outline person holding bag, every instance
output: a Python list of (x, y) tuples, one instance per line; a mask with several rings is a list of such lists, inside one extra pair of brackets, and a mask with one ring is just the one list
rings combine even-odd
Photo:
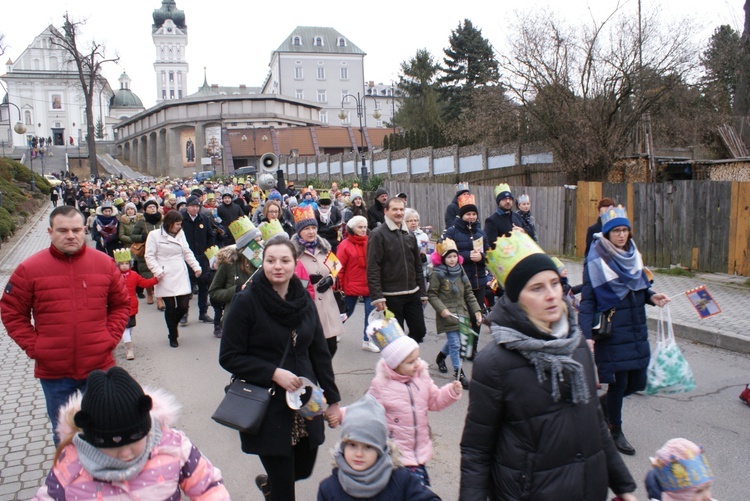
[[(599, 399), (617, 448), (622, 454), (635, 455), (635, 449), (624, 436), (622, 429), (622, 407), (624, 397), (646, 388), (650, 352), (645, 304), (663, 306), (670, 301), (666, 294), (653, 292), (646, 274), (641, 255), (631, 237), (631, 224), (623, 206), (607, 210), (602, 216), (602, 232), (594, 235), (594, 240), (586, 259), (579, 316), (580, 326), (594, 352), (600, 383), (608, 385), (606, 394)], [(611, 330), (607, 336), (597, 336), (598, 340), (594, 341), (594, 318), (608, 317)]]
[(302, 377), (322, 387), (328, 405), (325, 418), (334, 423), (340, 421), (339, 394), (323, 329), (314, 304), (303, 284), (294, 274), (297, 263), (297, 256), (293, 243), (284, 239), (272, 239), (266, 243), (263, 253), (262, 269), (245, 289), (235, 294), (225, 316), (219, 358), (220, 365), (237, 378), (265, 388), (275, 387), (276, 391), (271, 398), (259, 434), (240, 433), (242, 452), (258, 455), (267, 473), (256, 477), (256, 484), (268, 500), (295, 500), (295, 481), (310, 477), (314, 466), (318, 448), (324, 441), (324, 416), (320, 416), (307, 420), (286, 405), (285, 391), (296, 392), (303, 384)]

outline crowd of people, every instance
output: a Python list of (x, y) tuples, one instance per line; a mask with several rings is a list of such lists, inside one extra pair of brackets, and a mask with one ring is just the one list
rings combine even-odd
[[(636, 454), (622, 431), (623, 397), (644, 389), (650, 356), (645, 305), (664, 306), (670, 299), (655, 291), (632, 236), (627, 210), (608, 198), (600, 201), (600, 217), (591, 228), (581, 284), (570, 287), (561, 263), (541, 249), (529, 198), (500, 183), (494, 190), (496, 209), (481, 224), (475, 197), (466, 184), (459, 185), (444, 215), (446, 231), (433, 241), (403, 193), (393, 196), (379, 187), (369, 207), (359, 186), (296, 189), (293, 182), (265, 191), (241, 178), (210, 181), (65, 181), (50, 219), (51, 247), (25, 260), (13, 273), (0, 301), (0, 313), (11, 338), (35, 361), (35, 377), (40, 379), (58, 453), (38, 499), (64, 499), (91, 492), (142, 499), (166, 499), (183, 494), (194, 499), (229, 499), (219, 470), (175, 428), (176, 401), (164, 391), (144, 388), (114, 362), (113, 351), (122, 341), (128, 361), (136, 357), (134, 328), (140, 300), (164, 312), (168, 345), (179, 348), (179, 328), (188, 323), (191, 299), (196, 296), (198, 321), (212, 325), (212, 335), (220, 339), (219, 363), (234, 378), (275, 390), (259, 433), (240, 432), (241, 451), (258, 456), (265, 470), (254, 482), (267, 500), (294, 500), (296, 481), (311, 476), (325, 427), (342, 427), (341, 441), (334, 450), (335, 469), (320, 485), (317, 499), (441, 499), (432, 491), (427, 466), (433, 455), (428, 413), (442, 410), (467, 395), (469, 402), (461, 442), (460, 499), (606, 499), (609, 489), (623, 501), (635, 501), (636, 485), (620, 454)], [(701, 448), (682, 438), (658, 451), (646, 484), (651, 499), (708, 500), (713, 476)], [(380, 355), (366, 397), (345, 406), (336, 383), (333, 360), (347, 321), (361, 302), (363, 307), (362, 350)], [(439, 373), (454, 372), (451, 382), (439, 388), (430, 376), (430, 365), (421, 359), (419, 346), (426, 336), (425, 304), (435, 309), (435, 331), (445, 340), (433, 364)], [(303, 391), (306, 385), (323, 388), (326, 402), (309, 417), (288, 406), (287, 394)], [(477, 332), (489, 328), (490, 341), (479, 351)], [(598, 335), (603, 316), (611, 324), (608, 336)], [(162, 484), (150, 481), (155, 472), (167, 469)], [(473, 363), (471, 381), (461, 367), (468, 361)]]

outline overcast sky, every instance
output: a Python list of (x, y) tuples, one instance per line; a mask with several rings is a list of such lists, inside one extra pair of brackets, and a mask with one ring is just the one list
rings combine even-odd
[[(203, 67), (207, 68), (208, 82), (223, 85), (260, 86), (266, 77), (271, 54), (298, 25), (333, 27), (367, 53), (365, 60), (365, 79), (386, 83), (397, 80), (400, 63), (412, 57), (418, 48), (426, 48), (437, 58), (441, 57), (451, 32), (464, 17), (470, 19), (499, 52), (504, 47), (509, 25), (515, 18), (514, 9), (550, 8), (573, 21), (592, 18), (602, 20), (618, 3), (614, 0), (585, 1), (581, 0), (523, 0), (519, 2), (476, 0), (453, 1), (439, 0), (428, 1), (404, 0), (399, 2), (320, 0), (316, 2), (295, 0), (242, 3), (236, 0), (176, 0), (177, 7), (185, 12), (188, 35), (187, 60), (189, 64), (188, 93), (195, 92), (203, 81)], [(118, 77), (124, 68), (132, 80), (131, 88), (148, 108), (157, 101), (154, 69), (155, 51), (151, 37), (152, 11), (161, 6), (161, 0), (108, 1), (94, 0), (35, 0), (28, 4), (13, 2), (4, 9), (0, 24), (7, 48), (4, 58), (15, 59), (49, 23), (61, 27), (63, 14), (68, 11), (73, 19), (86, 19), (83, 39), (106, 42), (108, 55), (120, 55), (119, 65), (109, 64), (104, 72), (114, 90), (119, 88)], [(703, 46), (717, 25), (729, 24), (741, 32), (744, 18), (742, 0), (643, 0), (643, 10), (659, 7), (665, 17), (688, 17), (694, 19), (696, 40)], [(621, 4), (626, 11), (636, 13), (637, 0), (622, 0)]]

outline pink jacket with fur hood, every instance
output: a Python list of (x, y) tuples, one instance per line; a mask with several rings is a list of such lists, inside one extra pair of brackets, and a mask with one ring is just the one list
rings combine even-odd
[[(162, 436), (160, 442), (153, 449), (143, 469), (132, 479), (126, 481), (106, 482), (95, 479), (83, 468), (74, 443), (67, 444), (49, 473), (44, 484), (38, 491), (34, 500), (92, 499), (94, 493), (97, 500), (151, 499), (155, 500), (180, 499), (180, 490), (188, 499), (204, 501), (222, 501), (231, 499), (223, 483), (221, 472), (195, 447), (184, 433), (169, 427), (176, 421), (179, 405), (173, 396), (162, 390), (151, 390), (144, 387), (144, 392), (152, 397), (153, 403), (151, 415), (161, 426)], [(60, 410), (60, 423), (57, 428), (62, 443), (68, 442), (79, 431), (73, 423), (73, 417), (81, 406), (81, 392), (72, 397)]]
[(432, 458), (433, 452), (428, 419), (428, 411), (437, 411), (442, 410), (461, 398), (461, 394), (456, 395), (451, 391), (451, 382), (440, 388), (435, 384), (429, 374), (427, 363), (420, 359), (418, 370), (413, 378), (399, 374), (386, 365), (385, 361), (381, 358), (376, 367), (376, 375), (372, 381), (368, 392), (385, 408), (389, 437), (398, 445), (401, 456), (401, 462), (406, 466), (423, 465)]

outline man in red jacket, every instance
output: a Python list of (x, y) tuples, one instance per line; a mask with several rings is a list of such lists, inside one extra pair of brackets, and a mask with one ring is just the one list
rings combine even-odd
[(129, 300), (124, 281), (113, 260), (105, 254), (85, 247), (84, 217), (74, 206), (60, 206), (51, 212), (48, 231), (51, 239), (50, 247), (31, 256), (20, 264), (9, 279), (0, 303), (0, 316), (9, 335), (35, 362), (34, 376), (39, 379), (45, 395), (47, 410), (52, 426), (55, 445), (58, 445), (57, 427), (59, 407), (77, 390), (84, 390), (87, 376), (96, 369), (105, 370), (115, 365), (113, 352), (119, 341), (129, 318)]

